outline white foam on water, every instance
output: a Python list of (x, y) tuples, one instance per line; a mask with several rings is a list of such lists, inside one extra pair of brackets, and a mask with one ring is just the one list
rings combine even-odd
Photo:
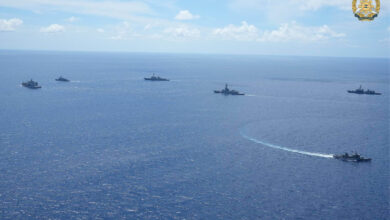
[(327, 154), (312, 152), (303, 151), (289, 148), (276, 145), (269, 143), (264, 142), (248, 136), (241, 132), (240, 131), (240, 135), (244, 138), (253, 142), (264, 145), (265, 146), (276, 149), (287, 151), (289, 152), (301, 154), (311, 156), (326, 158), (333, 158), (333, 154)]

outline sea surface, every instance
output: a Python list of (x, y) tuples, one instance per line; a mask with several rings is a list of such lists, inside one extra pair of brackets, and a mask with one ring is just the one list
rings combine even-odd
[[(2, 50), (0, 57), (0, 219), (355, 219), (380, 220), (389, 219), (389, 95), (390, 59), (352, 58), (169, 54), (8, 51)], [(331, 155), (357, 151), (363, 156), (373, 158), (371, 163), (348, 163), (333, 159)], [(246, 96), (227, 96), (212, 93), (216, 89), (222, 89), (226, 82), (233, 89), (245, 92)], [(384, 94), (379, 96), (348, 94), (346, 90), (355, 89), (360, 85)], [(33, 90), (21, 87), (20, 83), (31, 78), (39, 82), (43, 89)], [(172, 80), (169, 82), (151, 82), (142, 80), (154, 73)], [(60, 75), (72, 81), (68, 83), (54, 81)]]

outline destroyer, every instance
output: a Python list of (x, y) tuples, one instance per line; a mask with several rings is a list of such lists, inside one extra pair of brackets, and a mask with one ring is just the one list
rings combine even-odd
[(38, 82), (36, 82), (31, 79), (31, 80), (26, 82), (22, 82), (22, 86), (32, 89), (38, 89), (42, 87), (38, 85)]
[(145, 80), (152, 81), (169, 81), (169, 79), (158, 77), (160, 76), (155, 76), (154, 72), (153, 75), (149, 78), (144, 78)]
[(243, 93), (241, 93), (235, 90), (231, 90), (228, 88), (228, 84), (225, 84), (225, 88), (222, 90), (214, 90), (214, 93), (220, 93), (224, 95), (246, 95)]
[(55, 79), (57, 81), (68, 82), (71, 81), (67, 79), (62, 77), (61, 75), (59, 78)]
[(347, 153), (339, 155), (333, 155), (333, 158), (341, 160), (347, 162), (370, 162), (371, 160), (371, 158), (365, 158), (356, 153), (354, 153), (351, 155), (350, 155)]
[(348, 93), (362, 94), (373, 95), (381, 95), (381, 93), (376, 93), (375, 91), (367, 89), (368, 90), (364, 90), (360, 84), (360, 87), (358, 89), (352, 90), (348, 90)]

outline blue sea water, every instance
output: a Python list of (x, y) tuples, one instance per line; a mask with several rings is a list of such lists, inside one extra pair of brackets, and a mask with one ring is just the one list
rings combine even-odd
[[(389, 59), (211, 55), (189, 55), (167, 54), (0, 51), (0, 219), (379, 219), (389, 219)], [(329, 155), (355, 151), (374, 160), (370, 163), (347, 163), (329, 158)], [(226, 81), (234, 89), (245, 92), (247, 96), (225, 96), (213, 93), (213, 89), (222, 89)], [(359, 84), (384, 94), (379, 96), (349, 94), (345, 90), (358, 88)], [(39, 82), (43, 89), (33, 90), (21, 87), (20, 83), (31, 78)], [(147, 82), (142, 78), (153, 73), (169, 78), (171, 82)], [(70, 79), (70, 84), (53, 81), (60, 75)]]

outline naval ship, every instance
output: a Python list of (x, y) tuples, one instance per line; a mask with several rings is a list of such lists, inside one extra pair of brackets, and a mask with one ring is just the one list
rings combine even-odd
[(38, 82), (36, 82), (31, 79), (31, 80), (26, 82), (22, 82), (22, 86), (32, 89), (38, 89), (42, 87), (38, 85)]
[(372, 90), (366, 89), (368, 90), (364, 90), (360, 84), (360, 87), (358, 89), (352, 90), (348, 90), (348, 93), (362, 94), (373, 95), (381, 95), (381, 93), (378, 93)]
[(333, 158), (341, 160), (347, 162), (370, 162), (371, 160), (371, 158), (365, 158), (356, 153), (354, 153), (350, 155), (347, 153), (339, 155), (333, 155)]
[(235, 90), (231, 90), (228, 88), (228, 84), (225, 84), (225, 88), (221, 90), (214, 90), (214, 93), (219, 93), (225, 95), (246, 95), (243, 93), (241, 93)]
[(160, 76), (155, 76), (154, 72), (153, 75), (149, 78), (144, 78), (145, 80), (152, 81), (169, 81), (169, 79), (158, 77)]
[(59, 78), (55, 79), (57, 81), (68, 82), (71, 81), (67, 79), (62, 77), (61, 75)]

